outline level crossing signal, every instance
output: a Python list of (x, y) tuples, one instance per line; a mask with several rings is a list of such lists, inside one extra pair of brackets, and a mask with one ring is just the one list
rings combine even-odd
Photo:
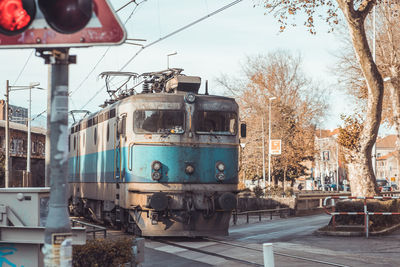
[(37, 48), (60, 47), (82, 47), (103, 44), (109, 45), (122, 43), (126, 37), (126, 33), (124, 28), (118, 19), (107, 0), (0, 0), (0, 48)]

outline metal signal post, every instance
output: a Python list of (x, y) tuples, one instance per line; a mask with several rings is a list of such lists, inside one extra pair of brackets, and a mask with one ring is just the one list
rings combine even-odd
[(76, 62), (76, 56), (69, 56), (69, 48), (59, 48), (51, 50), (37, 50), (37, 55), (44, 58), (46, 64), (50, 64), (49, 69), (49, 79), (47, 120), (48, 136), (50, 137), (49, 148), (49, 165), (47, 169), (50, 178), (50, 188), (51, 186), (49, 205), (49, 211), (46, 223), (45, 236), (45, 244), (43, 248), (43, 252), (45, 256), (44, 262), (46, 267), (61, 266), (71, 266), (72, 262), (72, 256), (64, 258), (60, 257), (60, 250), (68, 251), (72, 249), (71, 238), (66, 238), (60, 245), (54, 243), (55, 235), (60, 234), (68, 237), (71, 232), (71, 227), (69, 219), (67, 199), (68, 187), (67, 179), (68, 169), (68, 78), (69, 74), (68, 65)]

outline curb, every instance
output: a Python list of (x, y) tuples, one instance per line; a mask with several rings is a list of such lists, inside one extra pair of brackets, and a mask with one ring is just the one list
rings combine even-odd
[[(327, 231), (317, 230), (313, 233), (317, 235), (335, 236), (348, 237), (361, 236), (365, 236), (365, 232), (355, 231)], [(370, 232), (369, 235), (374, 236), (376, 236), (388, 234), (398, 229), (400, 229), (400, 224), (396, 224), (398, 225), (395, 225), (379, 231)]]

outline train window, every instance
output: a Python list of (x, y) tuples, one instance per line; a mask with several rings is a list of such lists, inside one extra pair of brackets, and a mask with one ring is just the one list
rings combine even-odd
[[(70, 152), (71, 142), (71, 136), (72, 138), (71, 134), (68, 139), (68, 152)], [(35, 148), (35, 144), (33, 141), (32, 152), (34, 152)]]
[(232, 112), (220, 111), (197, 111), (195, 114), (196, 133), (201, 134), (210, 134), (210, 133), (219, 135), (236, 135), (237, 131), (237, 117), (236, 113)]
[(110, 111), (109, 118), (114, 118), (116, 115), (116, 111), (117, 110), (113, 109), (111, 110)]
[(74, 151), (76, 148), (76, 136), (74, 136)]
[(107, 143), (109, 141), (110, 133), (110, 129), (108, 121), (107, 123), (107, 128), (106, 133)]
[(134, 112), (134, 131), (138, 133), (150, 133), (173, 134), (180, 134), (184, 133), (184, 128), (185, 115), (184, 111), (180, 110), (138, 110)]
[(97, 128), (94, 128), (94, 143), (96, 146), (97, 140)]

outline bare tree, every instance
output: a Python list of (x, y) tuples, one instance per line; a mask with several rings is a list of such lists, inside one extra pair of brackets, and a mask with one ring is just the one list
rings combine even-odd
[[(372, 36), (373, 28), (373, 23), (370, 19), (366, 27), (370, 35), (370, 43), (375, 37), (376, 41), (376, 63), (380, 72), (385, 79), (385, 89), (383, 101), (382, 116), (382, 120), (395, 127), (397, 137), (396, 146), (396, 150), (400, 152), (400, 85), (399, 80), (400, 60), (400, 30), (398, 26), (400, 22), (400, 18), (398, 14), (400, 7), (399, 3), (384, 3), (376, 6), (376, 36)], [(361, 100), (362, 104), (368, 97), (368, 88), (362, 76), (362, 72), (359, 64), (356, 64), (356, 56), (352, 47), (351, 43), (348, 42), (348, 38), (343, 38), (344, 46), (338, 53), (339, 63), (335, 69), (336, 74), (340, 77), (343, 84), (349, 93)], [(345, 123), (349, 123), (348, 119)]]
[[(323, 96), (301, 70), (301, 58), (292, 56), (285, 51), (279, 51), (266, 55), (260, 55), (253, 57), (249, 57), (243, 67), (244, 79), (233, 80), (223, 75), (218, 81), (233, 94), (238, 98), (241, 111), (241, 119), (246, 121), (248, 125), (248, 135), (245, 149), (242, 155), (241, 173), (248, 178), (259, 179), (263, 178), (262, 169), (262, 121), (264, 121), (264, 137), (268, 135), (267, 128), (268, 120), (271, 120), (272, 130), (271, 139), (282, 139), (282, 155), (273, 157), (271, 172), (276, 185), (277, 181), (289, 181), (305, 174), (306, 169), (302, 163), (307, 159), (311, 159), (314, 152), (314, 126), (327, 109)], [(272, 103), (271, 119), (267, 115), (269, 103)], [(270, 102), (268, 98), (276, 96), (274, 101)], [(268, 148), (268, 141), (266, 137), (264, 146)]]
[(305, 25), (310, 28), (311, 33), (315, 33), (314, 28), (314, 19), (316, 12), (320, 7), (326, 10), (325, 20), (332, 25), (338, 24), (338, 10), (340, 9), (347, 24), (353, 47), (363, 75), (367, 84), (366, 116), (362, 130), (359, 137), (360, 148), (353, 157), (354, 161), (348, 166), (350, 183), (352, 188), (352, 194), (356, 196), (372, 196), (378, 193), (376, 185), (376, 179), (373, 172), (371, 156), (372, 148), (376, 140), (381, 121), (382, 107), (384, 88), (382, 77), (373, 59), (369, 45), (364, 25), (367, 16), (376, 4), (376, 0), (289, 0), (285, 1), (277, 0), (263, 0), (265, 9), (274, 13), (282, 24), (281, 29), (286, 28), (288, 16), (303, 12), (306, 14), (307, 18)]

